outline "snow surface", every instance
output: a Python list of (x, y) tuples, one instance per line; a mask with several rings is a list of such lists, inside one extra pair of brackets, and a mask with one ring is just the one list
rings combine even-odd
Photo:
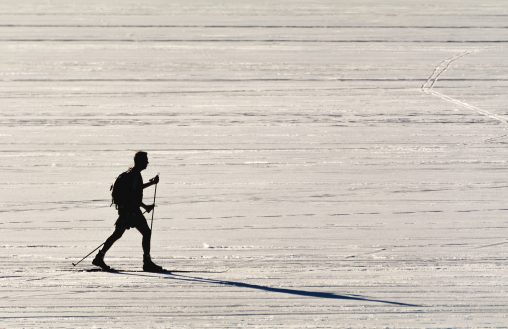
[[(508, 176), (508, 59), (508, 7), (505, 1), (276, 1), (93, 1), (0, 1), (0, 215), (0, 328), (508, 328)], [(105, 260), (114, 267), (131, 271), (123, 274), (89, 272), (91, 257), (75, 268), (71, 265), (99, 245), (112, 231), (116, 215), (110, 204), (109, 185), (130, 163), (135, 150), (148, 150), (151, 164), (144, 174), (145, 180), (160, 172), (152, 245), (154, 260), (172, 270), (197, 270), (164, 275), (139, 272), (142, 260), (140, 235), (131, 229), (110, 251)], [(153, 196), (152, 187), (145, 193), (147, 204)]]

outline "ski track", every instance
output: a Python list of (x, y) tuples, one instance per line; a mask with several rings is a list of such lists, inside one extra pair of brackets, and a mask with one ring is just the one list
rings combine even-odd
[[(0, 64), (0, 265), (0, 328), (507, 328), (508, 190), (505, 105), (508, 101), (506, 4), (499, 0), (438, 2), (373, 1), (345, 2), (324, 0), (268, 2), (250, 1), (147, 1), (35, 2), (0, 2), (2, 60)], [(94, 272), (90, 257), (75, 267), (71, 265), (103, 242), (112, 231), (117, 212), (110, 206), (109, 186), (118, 174), (130, 166), (133, 153), (141, 148), (149, 152), (150, 166), (143, 174), (145, 180), (160, 172), (152, 245), (153, 259), (174, 273), (142, 273), (141, 239), (137, 231), (129, 229), (107, 255), (106, 262), (123, 273)], [(145, 201), (153, 199), (152, 187), (145, 192)]]
[[(434, 85), (438, 80), (442, 74), (446, 72), (452, 63), (474, 52), (472, 51), (466, 51), (450, 58), (444, 60), (436, 67), (431, 75), (427, 80), (422, 86), (421, 88), (424, 93), (432, 95), (451, 103), (459, 106), (473, 111), (497, 121), (504, 125), (504, 130), (508, 130), (508, 120), (501, 116), (491, 112), (452, 97), (448, 96), (433, 89)], [(486, 139), (485, 138), (484, 142), (491, 142), (507, 136), (507, 134), (503, 134), (503, 135)], [(477, 52), (478, 50), (473, 51)]]

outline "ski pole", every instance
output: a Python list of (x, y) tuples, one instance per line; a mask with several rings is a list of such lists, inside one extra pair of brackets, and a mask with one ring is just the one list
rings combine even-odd
[(79, 261), (75, 263), (72, 263), (73, 266), (76, 266), (77, 265), (88, 257), (98, 249), (104, 245), (106, 243), (103, 243), (100, 245), (84, 257)]
[(157, 190), (157, 184), (155, 184), (154, 200), (153, 202), (154, 208), (152, 210), (152, 214), (150, 230), (152, 232), (153, 223), (155, 207), (156, 194)]

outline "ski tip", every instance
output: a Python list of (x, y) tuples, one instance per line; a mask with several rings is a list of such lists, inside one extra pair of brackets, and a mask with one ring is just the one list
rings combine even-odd
[(143, 272), (152, 273), (167, 274), (171, 274), (171, 271), (163, 268), (159, 270), (143, 270)]
[(105, 272), (114, 273), (118, 273), (121, 271), (112, 268), (108, 269), (97, 267), (99, 268), (94, 268), (83, 270), (86, 272)]

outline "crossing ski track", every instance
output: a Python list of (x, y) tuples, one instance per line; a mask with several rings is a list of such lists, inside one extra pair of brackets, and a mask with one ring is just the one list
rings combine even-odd
[[(501, 116), (467, 103), (441, 93), (433, 89), (434, 84), (438, 81), (439, 77), (448, 70), (451, 64), (456, 61), (463, 57), (473, 53), (473, 51), (466, 51), (461, 53), (450, 58), (444, 60), (436, 67), (431, 75), (427, 80), (422, 86), (422, 91), (435, 96), (446, 101), (460, 106), (469, 109), (478, 113), (484, 115), (501, 123), (506, 126), (505, 129), (508, 128), (508, 123), (507, 119)], [(489, 141), (497, 138), (493, 138), (486, 140)], [(501, 136), (504, 137), (505, 135)]]
[[(500, 0), (474, 1), (410, 2), (398, 0), (345, 2), (324, 0), (308, 1), (140, 1), (36, 2), (0, 2), (2, 60), (0, 64), (0, 263), (0, 328), (507, 328), (508, 177), (507, 120), (508, 85), (506, 5)], [(130, 164), (134, 151), (148, 150), (151, 165), (142, 173), (145, 180), (160, 172), (151, 255), (157, 264), (177, 270), (165, 274), (143, 273), (140, 233), (129, 229), (107, 254), (106, 262), (114, 268), (132, 270), (116, 273), (89, 271), (93, 255), (75, 267), (71, 266), (111, 235), (116, 214), (110, 205), (109, 185)], [(145, 201), (153, 200), (153, 188), (145, 190)]]

